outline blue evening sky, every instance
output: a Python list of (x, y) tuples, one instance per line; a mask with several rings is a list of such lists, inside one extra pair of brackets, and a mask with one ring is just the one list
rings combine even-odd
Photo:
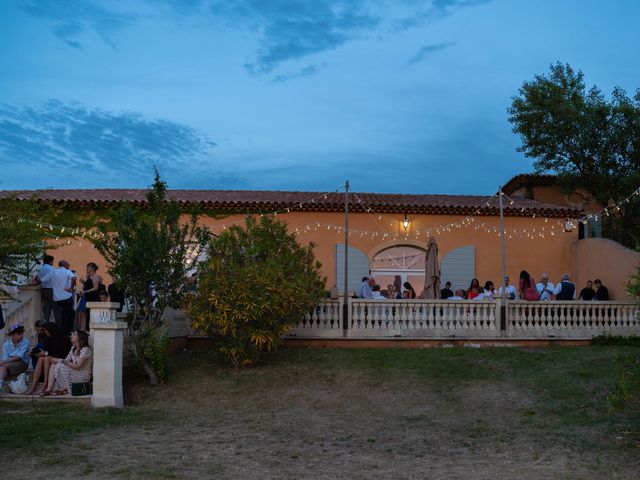
[(531, 161), (516, 151), (519, 141), (507, 120), (506, 110), (521, 84), (559, 60), (585, 72), (587, 84), (596, 84), (608, 95), (616, 84), (632, 94), (640, 85), (639, 39), (640, 1), (560, 0), (131, 0), (1, 0), (0, 11), (0, 189), (43, 188), (138, 188), (150, 185), (155, 164), (171, 188), (232, 189), (335, 190), (348, 178), (356, 191), (411, 193), (489, 194), (514, 174), (532, 171)]

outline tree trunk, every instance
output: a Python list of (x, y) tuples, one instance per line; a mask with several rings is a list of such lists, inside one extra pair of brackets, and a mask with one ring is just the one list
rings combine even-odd
[(160, 384), (159, 380), (156, 374), (146, 360), (143, 357), (142, 361), (142, 365), (143, 369), (149, 378), (150, 386), (156, 386)]
[(146, 360), (139, 344), (136, 332), (131, 329), (129, 331), (129, 336), (131, 340), (130, 344), (133, 355), (136, 361), (141, 365), (149, 380), (151, 386), (156, 386), (160, 384), (158, 377), (149, 364)]

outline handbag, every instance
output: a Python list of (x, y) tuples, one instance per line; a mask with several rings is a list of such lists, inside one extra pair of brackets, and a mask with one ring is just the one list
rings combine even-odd
[(79, 382), (77, 383), (71, 383), (71, 395), (75, 396), (92, 395), (92, 382)]
[(21, 373), (17, 378), (9, 383), (9, 387), (11, 392), (15, 394), (24, 394), (28, 389), (26, 373)]

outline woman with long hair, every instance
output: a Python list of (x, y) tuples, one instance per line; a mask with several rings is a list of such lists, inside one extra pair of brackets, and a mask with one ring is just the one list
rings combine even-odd
[(537, 291), (536, 284), (534, 280), (527, 271), (522, 270), (520, 274), (519, 285), (519, 290), (520, 298), (527, 301), (538, 301), (540, 298), (539, 292)]
[(54, 393), (57, 395), (66, 395), (71, 391), (71, 383), (90, 382), (92, 374), (92, 351), (88, 344), (88, 334), (84, 331), (73, 331), (70, 337), (72, 345), (71, 349), (66, 357), (62, 360), (57, 361), (53, 360), (52, 361), (47, 387), (41, 396), (46, 396)]
[(81, 299), (78, 306), (78, 329), (81, 331), (88, 330), (90, 321), (90, 310), (86, 308), (86, 302), (100, 302), (101, 300), (100, 295), (101, 283), (101, 277), (97, 274), (98, 266), (93, 262), (89, 262), (86, 267), (86, 278), (83, 283), (83, 291)]
[(481, 292), (480, 282), (477, 278), (473, 278), (470, 285), (468, 290), (467, 291), (467, 300), (471, 300), (478, 296)]
[(33, 356), (37, 358), (31, 385), (24, 395), (32, 395), (34, 394), (41, 376), (43, 377), (43, 388), (47, 386), (50, 368), (52, 359), (60, 360), (66, 356), (71, 346), (69, 339), (59, 331), (57, 324), (53, 322), (47, 322), (42, 325), (44, 336), (42, 349)]
[(417, 296), (415, 291), (411, 284), (408, 282), (404, 282), (403, 287), (404, 285), (404, 287), (408, 293), (408, 294), (407, 298), (411, 299), (415, 299), (416, 297)]

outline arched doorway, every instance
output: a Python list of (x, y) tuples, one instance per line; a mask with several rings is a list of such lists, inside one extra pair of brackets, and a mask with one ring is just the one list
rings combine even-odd
[(406, 245), (396, 245), (382, 250), (375, 254), (371, 263), (371, 272), (376, 277), (376, 281), (384, 290), (388, 284), (392, 284), (396, 275), (400, 275), (403, 284), (406, 280), (411, 283), (416, 292), (420, 293), (424, 287), (425, 267), (425, 249), (414, 246)]

